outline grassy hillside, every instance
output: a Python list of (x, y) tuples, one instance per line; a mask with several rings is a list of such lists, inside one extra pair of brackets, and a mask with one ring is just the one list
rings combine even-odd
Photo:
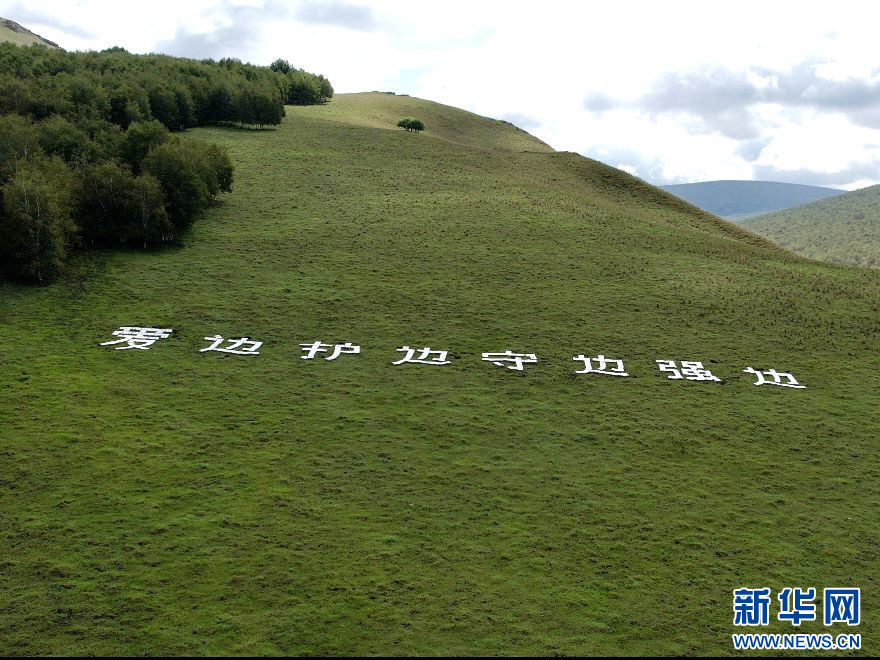
[(10, 42), (17, 45), (24, 46), (39, 44), (57, 48), (59, 45), (32, 32), (14, 21), (0, 17), (0, 42)]
[[(636, 654), (731, 653), (732, 590), (744, 586), (861, 587), (866, 651), (876, 652), (878, 536), (880, 273), (803, 260), (612, 168), (573, 154), (553, 152), (513, 127), (411, 97), (340, 94), (328, 106), (292, 107), (278, 130), (200, 129), (192, 134), (228, 145), (237, 165), (234, 191), (198, 223), (184, 246), (156, 253), (95, 253), (78, 256), (68, 277), (49, 288), (0, 287), (0, 400), (1, 651), (10, 654), (304, 654)], [(98, 346), (123, 324), (175, 330), (145, 352)], [(670, 381), (656, 369), (655, 359), (703, 360), (723, 383)], [(623, 358), (631, 378), (573, 374), (579, 353)], [(199, 353), (213, 334), (265, 341), (258, 357)], [(330, 362), (301, 360), (300, 343), (358, 343), (363, 352)], [(449, 350), (450, 366), (391, 365), (403, 345)], [(746, 366), (791, 371), (808, 389), (754, 387)], [(516, 372), (481, 361), (482, 351), (536, 353), (540, 361)], [(406, 114), (425, 120), (427, 131), (415, 135), (392, 126)], [(774, 632), (828, 632), (819, 621), (794, 629), (773, 620)]]
[(830, 188), (786, 183), (763, 181), (712, 181), (687, 184), (668, 185), (661, 188), (701, 208), (731, 221), (739, 222), (753, 216), (809, 203), (821, 199), (843, 194), (845, 191)]
[(506, 121), (483, 117), (464, 110), (403, 95), (398, 97), (392, 93), (366, 93), (356, 95), (358, 112), (352, 113), (348, 104), (329, 104), (322, 113), (323, 119), (346, 125), (400, 132), (396, 125), (399, 119), (412, 115), (426, 123), (428, 135), (455, 144), (481, 151), (511, 151), (552, 152), (553, 149), (540, 140)]
[(880, 267), (880, 184), (851, 192), (847, 194), (780, 212), (759, 216), (742, 223), (749, 229), (772, 240), (793, 251), (808, 257), (834, 263), (868, 267)]

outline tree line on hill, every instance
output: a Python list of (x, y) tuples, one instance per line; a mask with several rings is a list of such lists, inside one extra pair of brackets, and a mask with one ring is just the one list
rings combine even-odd
[(292, 68), (288, 61), (280, 58), (269, 64), (272, 70), (284, 76), (288, 86), (285, 99), (288, 104), (297, 105), (313, 105), (327, 102), (333, 95), (334, 91), (330, 81), (323, 76), (310, 73), (301, 69)]
[[(37, 46), (22, 47), (0, 43), (0, 269), (7, 278), (46, 284), (57, 277), (70, 250), (78, 246), (154, 245), (173, 241), (223, 192), (231, 191), (233, 167), (225, 148), (174, 134), (189, 127), (208, 124), (277, 125), (284, 116), (284, 103), (294, 94), (300, 103), (319, 103), (332, 96), (332, 88), (325, 78), (290, 68), (287, 73), (234, 60), (195, 60), (159, 55), (133, 55), (118, 47), (99, 52), (70, 52)], [(291, 90), (317, 86), (317, 95)]]

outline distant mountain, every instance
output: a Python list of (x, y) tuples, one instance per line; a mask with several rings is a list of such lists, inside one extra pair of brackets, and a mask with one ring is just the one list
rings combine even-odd
[(768, 238), (793, 251), (808, 257), (836, 263), (879, 268), (880, 264), (880, 184), (819, 201), (774, 213), (759, 216), (741, 222), (743, 227)]
[(55, 48), (60, 47), (56, 43), (42, 37), (32, 32), (14, 21), (0, 17), (0, 42), (10, 42), (19, 45), (25, 46), (35, 44), (40, 44)]
[(696, 183), (660, 186), (665, 190), (683, 199), (700, 208), (729, 220), (736, 222), (753, 216), (798, 206), (829, 197), (842, 194), (846, 191), (831, 188), (766, 181), (750, 181), (722, 180)]

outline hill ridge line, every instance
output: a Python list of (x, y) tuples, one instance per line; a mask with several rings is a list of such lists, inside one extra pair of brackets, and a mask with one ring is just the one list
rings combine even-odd
[(38, 42), (56, 48), (60, 48), (60, 45), (35, 33), (15, 21), (6, 18), (0, 17), (0, 26), (4, 27), (12, 32), (32, 37)]

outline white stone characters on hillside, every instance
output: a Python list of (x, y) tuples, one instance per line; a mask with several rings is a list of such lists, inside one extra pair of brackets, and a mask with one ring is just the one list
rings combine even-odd
[[(450, 360), (447, 360), (448, 351), (438, 350), (433, 350), (428, 347), (420, 349), (415, 349), (408, 346), (404, 346), (395, 350), (398, 352), (404, 352), (407, 354), (398, 361), (392, 362), (393, 365), (399, 365), (405, 363), (412, 363), (432, 365), (436, 366), (450, 364)], [(421, 351), (417, 359), (415, 356), (417, 351)]]
[(490, 362), (496, 366), (505, 367), (509, 369), (523, 371), (523, 365), (537, 363), (537, 358), (536, 354), (516, 354), (508, 350), (503, 353), (482, 353), (482, 360)]
[[(115, 346), (117, 350), (137, 349), (146, 351), (157, 341), (171, 336), (173, 329), (133, 326), (122, 326), (111, 334), (119, 339), (100, 343), (101, 346)], [(654, 360), (661, 372), (667, 374), (667, 379), (711, 382), (723, 382), (699, 361), (658, 360)], [(622, 359), (613, 358), (600, 354), (592, 357), (581, 354), (572, 358), (574, 362), (583, 363), (583, 369), (576, 370), (574, 374), (591, 374), (624, 377), (630, 376)], [(234, 339), (216, 335), (203, 337), (211, 344), (198, 352), (218, 352), (239, 355), (259, 355), (263, 342), (244, 337)], [(356, 355), (361, 353), (361, 346), (350, 342), (331, 344), (314, 341), (300, 344), (302, 352), (301, 359), (312, 360), (320, 356), (327, 361), (333, 361), (344, 355)], [(403, 355), (391, 365), (414, 364), (441, 366), (451, 364), (448, 350), (440, 350), (429, 347), (415, 348), (406, 345), (394, 350)], [(516, 353), (510, 350), (502, 352), (482, 352), (482, 361), (489, 362), (496, 366), (523, 372), (525, 365), (535, 364), (539, 361), (536, 353)], [(756, 376), (755, 386), (770, 385), (798, 389), (806, 389), (792, 374), (774, 369), (759, 370), (750, 366), (741, 371)]]
[(721, 379), (713, 375), (710, 370), (706, 369), (701, 362), (695, 361), (682, 361), (680, 369), (676, 364), (676, 360), (655, 360), (661, 372), (668, 373), (668, 379), (685, 379), (695, 381), (704, 381), (721, 382)]
[(118, 344), (127, 344), (123, 346), (116, 346), (116, 350), (138, 349), (143, 350), (148, 350), (154, 343), (160, 339), (168, 338), (174, 330), (168, 329), (128, 326), (123, 326), (110, 334), (119, 337), (119, 340), (104, 342), (99, 345), (106, 346)]
[[(206, 348), (202, 348), (199, 352), (215, 351), (239, 355), (259, 355), (259, 349), (263, 342), (251, 340), (247, 337), (226, 340), (219, 335), (209, 337), (205, 337), (204, 340), (213, 342), (212, 345)], [(230, 344), (225, 348), (221, 346), (225, 340)]]
[(630, 375), (625, 370), (623, 361), (619, 359), (611, 359), (601, 354), (594, 357), (587, 357), (583, 355), (578, 355), (573, 358), (574, 361), (583, 361), (585, 365), (585, 369), (574, 373), (578, 374), (585, 374), (590, 373), (625, 377)]
[[(799, 384), (791, 373), (782, 372), (772, 369), (761, 371), (755, 369), (751, 367), (747, 367), (742, 372), (752, 374), (756, 376), (757, 380), (753, 385), (758, 386), (767, 384), (800, 389), (805, 389), (806, 386)], [(781, 382), (784, 377), (786, 382)]]
[(360, 354), (360, 346), (347, 342), (343, 344), (336, 344), (333, 346), (316, 341), (310, 344), (304, 343), (300, 345), (305, 354), (300, 358), (305, 360), (314, 359), (318, 353), (324, 353), (333, 348), (331, 355), (323, 359), (329, 361), (334, 360), (343, 354)]

